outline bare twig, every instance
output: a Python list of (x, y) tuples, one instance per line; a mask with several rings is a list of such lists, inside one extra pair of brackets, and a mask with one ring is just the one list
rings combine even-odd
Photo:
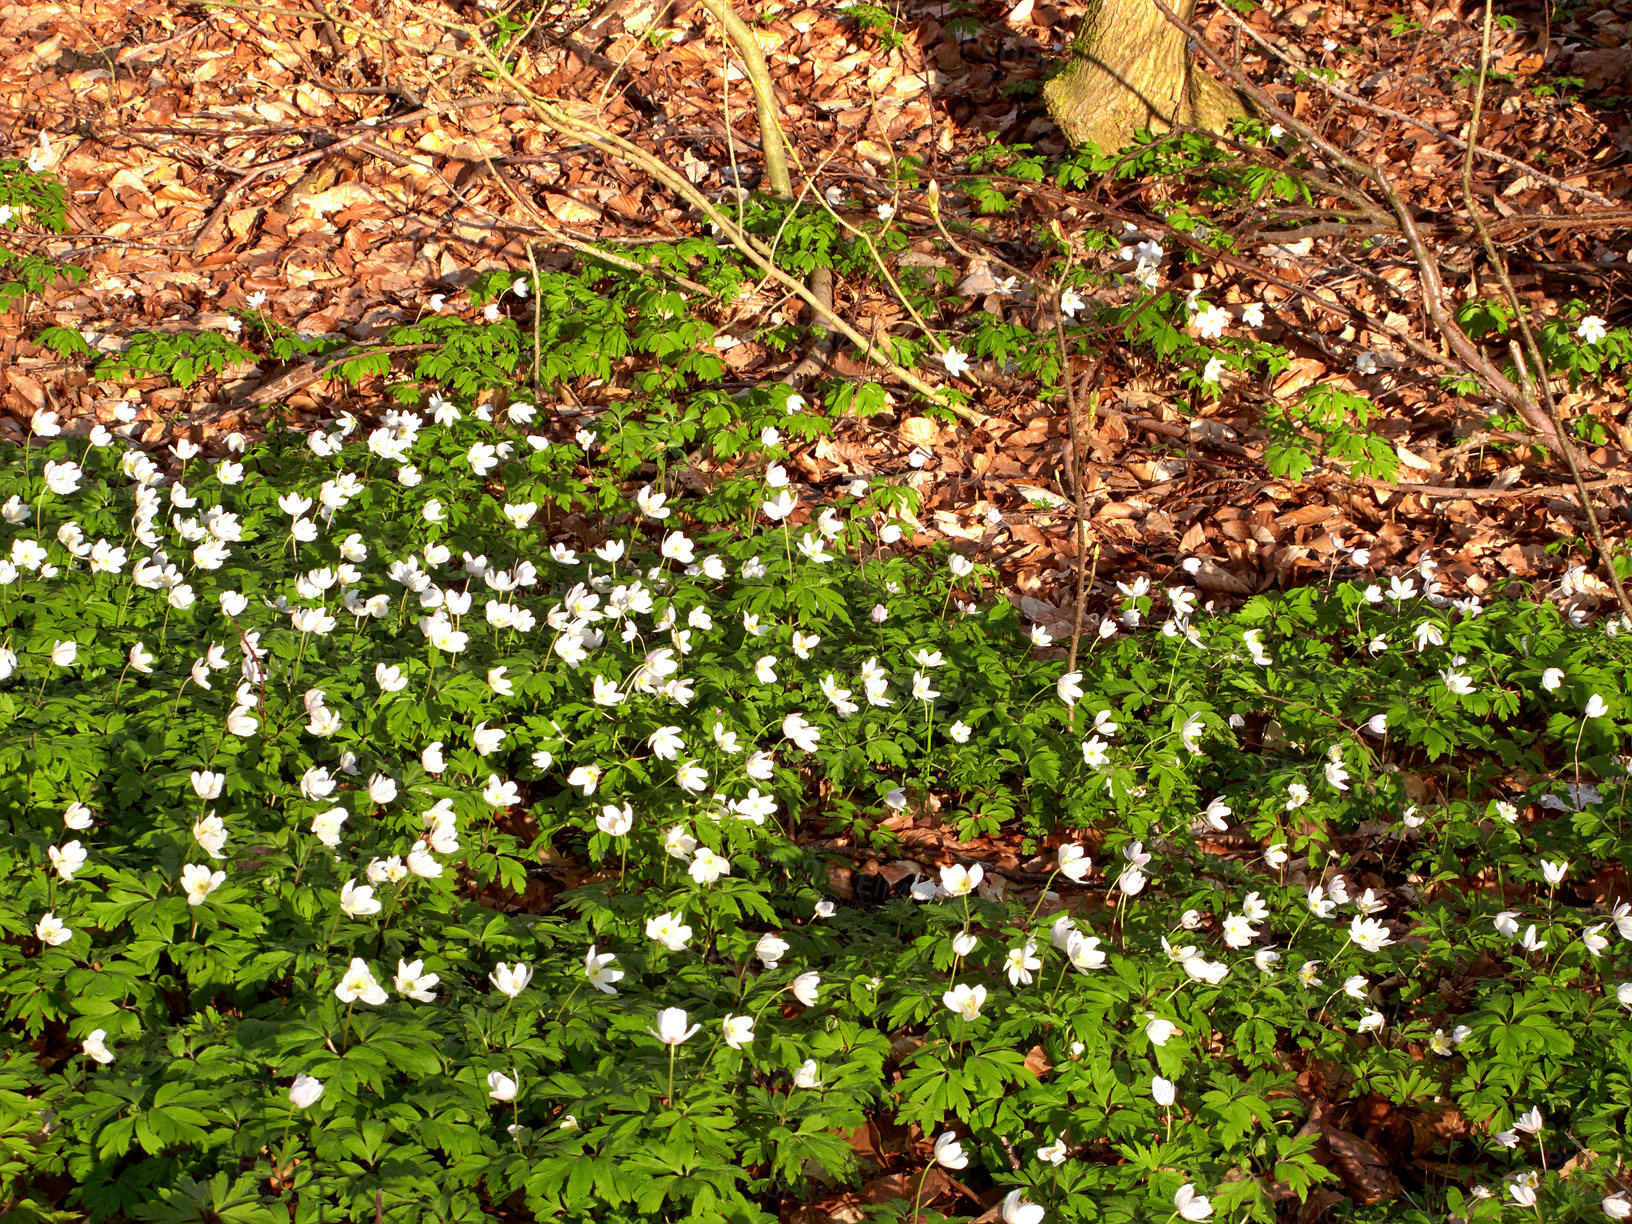
[[(1559, 450), (1571, 472), (1602, 570), (1627, 619), (1632, 625), (1632, 602), (1618, 576), (1576, 454), (1576, 448), (1567, 433), (1550, 386), (1547, 366), (1523, 307), (1513, 287), (1506, 264), (1492, 240), (1473, 191), (1472, 174), (1489, 64), (1493, 19), (1492, 0), (1485, 0), (1478, 76), (1476, 80), (1462, 180), (1465, 203), (1485, 251), (1506, 296), (1521, 342), (1511, 342), (1513, 360), (1528, 398), (1534, 403), (1537, 389)], [(1526, 358), (1534, 372), (1533, 380), (1528, 373)]]
[[(1221, 5), (1218, 10), (1267, 52), (1292, 67), (1309, 74), (1311, 80), (1322, 90), (1346, 103), (1396, 120), (1425, 132), (1461, 151), (1470, 148), (1467, 142), (1408, 113), (1368, 101), (1310, 71), (1300, 57), (1272, 43), (1226, 5)], [(1617, 202), (1587, 188), (1575, 186), (1549, 175), (1520, 159), (1483, 146), (1476, 146), (1476, 153), (1519, 170), (1524, 174), (1559, 191), (1576, 195), (1612, 209), (1619, 208)]]
[[(784, 200), (793, 197), (785, 150), (785, 138), (778, 121), (774, 91), (762, 50), (752, 32), (739, 17), (729, 0), (702, 0), (703, 5), (718, 21), (743, 58), (756, 104), (764, 162), (765, 182), (769, 194)], [(722, 73), (729, 79), (729, 63), (722, 65)]]

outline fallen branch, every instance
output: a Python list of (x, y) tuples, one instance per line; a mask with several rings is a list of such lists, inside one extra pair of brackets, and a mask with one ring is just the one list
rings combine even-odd
[[(1465, 203), (1485, 251), (1506, 296), (1521, 341), (1511, 342), (1511, 355), (1525, 394), (1534, 402), (1538, 390), (1560, 451), (1572, 475), (1602, 570), (1628, 622), (1632, 627), (1632, 602), (1620, 580), (1582, 473), (1573, 442), (1569, 439), (1549, 382), (1547, 365), (1537, 343), (1525, 309), (1512, 284), (1504, 259), (1492, 240), (1472, 189), (1472, 172), (1489, 64), (1493, 16), (1491, 0), (1485, 0), (1479, 69), (1475, 87), (1462, 178)], [(1533, 378), (1527, 374), (1526, 358), (1534, 368)]]
[[(1407, 113), (1366, 100), (1336, 85), (1314, 72), (1298, 57), (1272, 43), (1226, 5), (1220, 5), (1219, 10), (1264, 50), (1287, 65), (1307, 74), (1320, 89), (1348, 104), (1401, 122), (1425, 132), (1461, 151), (1469, 149), (1469, 143), (1437, 127)], [(1484, 146), (1475, 146), (1478, 154), (1519, 170), (1524, 174), (1561, 192), (1577, 195), (1612, 209), (1620, 209), (1618, 202), (1589, 189), (1572, 185), (1548, 174), (1519, 159)], [(1470, 125), (1470, 137), (1474, 134)]]

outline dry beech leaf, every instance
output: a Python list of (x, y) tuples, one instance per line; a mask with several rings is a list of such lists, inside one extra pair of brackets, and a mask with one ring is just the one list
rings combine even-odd
[(1387, 1158), (1376, 1146), (1349, 1132), (1322, 1122), (1319, 1128), (1333, 1154), (1345, 1184), (1357, 1204), (1364, 1206), (1397, 1198), (1404, 1192), (1401, 1183), (1389, 1168)]
[(1254, 593), (1254, 586), (1219, 565), (1210, 558), (1199, 558), (1201, 563), (1193, 576), (1195, 584), (1204, 591), (1242, 596), (1248, 596)]
[(941, 440), (941, 428), (935, 421), (924, 417), (910, 417), (903, 419), (899, 427), (899, 435), (903, 444), (910, 446), (921, 446), (928, 447), (936, 445)]
[(548, 192), (545, 197), (547, 206), (552, 215), (565, 224), (579, 225), (592, 223), (602, 215), (599, 210), (568, 196)]

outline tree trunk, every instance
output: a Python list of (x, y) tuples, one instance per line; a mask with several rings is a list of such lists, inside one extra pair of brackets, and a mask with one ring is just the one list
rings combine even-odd
[[(1130, 144), (1138, 130), (1164, 131), (1177, 123), (1221, 132), (1230, 118), (1248, 114), (1242, 100), (1234, 91), (1194, 68), (1185, 33), (1169, 22), (1150, 0), (1092, 0), (1073, 46), (1069, 66), (1043, 88), (1050, 115), (1073, 145), (1092, 144), (1109, 153)], [(1177, 0), (1168, 6), (1188, 23), (1193, 17), (1196, 0)]]

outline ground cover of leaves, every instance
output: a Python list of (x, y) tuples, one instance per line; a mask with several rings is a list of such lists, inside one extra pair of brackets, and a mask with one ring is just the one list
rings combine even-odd
[[(92, 273), (0, 317), (0, 431), (20, 440), (37, 408), (121, 428), (115, 404), (135, 405), (134, 437), (153, 448), (190, 436), (216, 451), (225, 431), (257, 432), (273, 403), (302, 423), (377, 412), (382, 382), (281, 384), (277, 365), (236, 366), (185, 389), (162, 379), (110, 381), (31, 343), (43, 323), (78, 329), (104, 355), (138, 330), (230, 330), (227, 310), (263, 293), (267, 313), (304, 334), (339, 332), (360, 341), (434, 310), (484, 269), (528, 270), (527, 242), (555, 267), (576, 258), (562, 240), (639, 242), (707, 232), (675, 197), (624, 167), (552, 141), (522, 108), (453, 71), (426, 94), (338, 27), (265, 11), (149, 3), (26, 4), (0, 6), (0, 111), (18, 157), (33, 151), (70, 188), (72, 232), (35, 246)], [(1497, 576), (1555, 582), (1578, 557), (1549, 554), (1547, 545), (1583, 534), (1580, 513), (1561, 471), (1524, 460), (1481, 402), (1451, 394), (1383, 329), (1420, 329), (1416, 281), (1403, 250), (1384, 248), (1361, 259), (1339, 236), (1313, 232), (1260, 254), (1261, 265), (1185, 270), (1235, 313), (1254, 301), (1267, 306), (1260, 335), (1292, 351), (1291, 367), (1268, 384), (1231, 383), (1218, 401), (1191, 400), (1156, 364), (1128, 353), (1113, 359), (1086, 483), (1102, 554), (1094, 598), (1104, 607), (1117, 575), (1169, 571), (1194, 558), (1193, 580), (1224, 606), (1253, 592), (1309, 581), (1345, 563), (1336, 543), (1364, 541), (1374, 567), (1409, 564), (1431, 550), (1448, 591), (1480, 595)], [(888, 202), (915, 231), (915, 258), (951, 267), (958, 291), (937, 320), (948, 327), (974, 305), (1036, 329), (1046, 322), (1036, 301), (994, 293), (987, 274), (937, 243), (926, 209), (889, 179), (893, 160), (914, 155), (960, 209), (968, 159), (992, 137), (1056, 152), (1060, 142), (1029, 89), (1064, 43), (1081, 7), (1023, 3), (1015, 8), (905, 6), (895, 47), (838, 7), (766, 6), (760, 30), (799, 158), (848, 215), (869, 215)], [(998, 570), (1027, 615), (1056, 631), (1068, 624), (1076, 559), (1064, 497), (1066, 419), (1025, 383), (977, 365), (976, 420), (950, 427), (911, 408), (840, 425), (836, 437), (795, 452), (789, 468), (809, 488), (887, 473), (925, 494), (915, 544), (949, 538)], [(715, 197), (731, 185), (733, 149), (749, 183), (758, 157), (745, 81), (698, 8), (635, 5), (552, 12), (516, 54), (519, 75), (641, 141)], [(1517, 11), (1518, 27), (1501, 34), (1485, 142), (1620, 206), (1631, 185), (1632, 4)], [(1467, 67), (1477, 56), (1473, 16), (1440, 6), (1305, 5), (1257, 9), (1246, 21), (1369, 100), (1455, 133), (1468, 119)], [(1624, 322), (1632, 218), (1612, 210), (1577, 225), (1566, 215), (1603, 205), (1484, 161), (1477, 177), (1528, 303), (1543, 315), (1578, 297), (1611, 322)], [(1469, 294), (1489, 275), (1463, 236), (1454, 147), (1379, 111), (1343, 107), (1266, 59), (1221, 10), (1202, 8), (1203, 28), (1290, 109), (1357, 156), (1382, 161), (1437, 234), (1443, 256)], [(1398, 486), (1352, 481), (1331, 468), (1300, 484), (1266, 477), (1255, 408), (1321, 380), (1371, 393), (1405, 465)], [(1041, 265), (1037, 224), (1081, 225), (1105, 205), (1138, 216), (1141, 192), (1101, 189), (1091, 202), (1045, 183), (1013, 183), (991, 241), (1013, 263)], [(1604, 434), (1591, 453), (1613, 538), (1625, 537), (1628, 426), (1624, 384), (1563, 388), (1566, 412), (1597, 418)], [(742, 385), (778, 378), (797, 358), (763, 345), (759, 330), (797, 305), (764, 288), (716, 312), (719, 353)], [(1400, 1120), (1364, 1101), (1325, 1131), (1351, 1190), (1408, 1150)], [(893, 884), (951, 851), (999, 862), (1014, 851), (996, 840), (965, 844), (908, 815), (896, 822), (914, 857), (887, 867)], [(872, 281), (840, 282), (835, 301), (865, 333), (906, 326), (901, 308)], [(586, 380), (542, 404), (586, 415), (632, 395), (633, 359), (597, 386)], [(443, 37), (384, 0), (355, 7), (427, 40)], [(853, 1139), (889, 1171), (899, 1140), (862, 1131)], [(842, 354), (830, 366), (855, 377), (868, 369)], [(1245, 236), (1259, 221), (1245, 209), (1233, 222)]]
[[(556, 147), (521, 108), (488, 101), (456, 71), (427, 97), (383, 93), (406, 61), (387, 64), (323, 25), (271, 13), (117, 4), (0, 9), (12, 47), (0, 95), (21, 153), (41, 130), (51, 134), (49, 164), (70, 186), (75, 234), (40, 245), (86, 265), (94, 275), (0, 319), (9, 425), (41, 405), (110, 422), (114, 402), (138, 402), (145, 441), (187, 433), (186, 418), (253, 429), (280, 370), (244, 366), (187, 390), (156, 380), (112, 385), (27, 343), (43, 321), (81, 329), (107, 354), (137, 329), (219, 329), (250, 294), (264, 293), (272, 316), (304, 332), (369, 337), (493, 265), (525, 271), (529, 238), (557, 263), (573, 257), (549, 238), (649, 240), (699, 232), (697, 220), (656, 185), (581, 148)], [(1381, 335), (1237, 268), (1179, 274), (1206, 283), (1233, 311), (1258, 300), (1268, 307), (1259, 336), (1288, 346), (1292, 365), (1269, 385), (1237, 385), (1185, 422), (1162, 370), (1132, 355), (1114, 362), (1088, 479), (1107, 575), (1130, 563), (1202, 555), (1220, 595), (1306, 580), (1331, 562), (1330, 537), (1366, 536), (1378, 563), (1410, 560), (1431, 541), (1457, 580), (1561, 573), (1543, 546), (1583, 532), (1559, 470), (1528, 468), (1479, 405), (1440, 390), (1433, 372)], [(1069, 31), (1076, 9), (1023, 5), (1014, 10), (929, 10), (904, 10), (893, 49), (845, 10), (772, 7), (760, 28), (796, 149), (849, 210), (896, 200), (921, 240), (910, 258), (952, 264), (962, 286), (946, 314), (978, 305), (1035, 326), (1038, 304), (981, 292), (981, 274), (936, 245), (921, 203), (891, 189), (889, 159), (914, 155), (949, 188), (988, 137), (1058, 150), (1060, 141), (1029, 91)], [(900, 473), (928, 496), (927, 535), (977, 538), (1022, 595), (1059, 609), (1072, 546), (1062, 516), (1027, 514), (1026, 488), (1058, 492), (1066, 425), (1059, 411), (989, 367), (974, 400), (981, 425), (946, 430), (911, 415), (845, 427), (836, 442), (798, 456), (795, 475), (815, 485), (875, 470)], [(718, 196), (730, 171), (723, 103), (728, 97), (738, 161), (755, 162), (747, 90), (734, 63), (726, 96), (719, 42), (700, 10), (611, 8), (551, 11), (516, 59), (521, 77), (592, 109)], [(1618, 200), (1627, 191), (1629, 130), (1614, 100), (1626, 88), (1625, 5), (1521, 21), (1500, 37), (1486, 142), (1521, 159), (1538, 150), (1561, 180)], [(1464, 68), (1476, 57), (1477, 29), (1451, 9), (1305, 6), (1254, 12), (1252, 24), (1375, 102), (1452, 131), (1468, 116)], [(1626, 221), (1521, 220), (1596, 207), (1502, 165), (1481, 164), (1479, 188), (1503, 222), (1519, 289), (1542, 311), (1577, 296), (1612, 315), (1632, 240)], [(1405, 461), (1401, 488), (1360, 488), (1329, 472), (1298, 489), (1263, 477), (1252, 409), (1322, 379), (1372, 393)], [(1382, 159), (1424, 217), (1456, 225), (1454, 148), (1382, 113), (1334, 106), (1312, 85), (1267, 62), (1220, 12), (1206, 26), (1289, 105), (1358, 157)], [(1337, 240), (1314, 235), (1270, 249), (1265, 266), (1278, 279), (1395, 328), (1412, 326), (1416, 292), (1405, 252), (1387, 248), (1360, 262)], [(742, 383), (776, 376), (793, 362), (758, 343), (754, 332), (797, 306), (764, 289), (718, 312), (720, 353)], [(1094, 211), (1047, 184), (1020, 184), (993, 240), (1015, 262), (1039, 259), (1026, 234), (1039, 220), (1081, 225)], [(1621, 385), (1564, 390), (1565, 413), (1597, 415), (1607, 431), (1592, 457), (1612, 483), (1629, 444)], [(903, 314), (874, 283), (838, 286), (839, 308), (865, 331), (887, 331)], [(305, 387), (275, 400), (305, 415), (358, 409), (378, 385)], [(600, 386), (574, 389), (588, 407), (625, 395), (633, 361)], [(1508, 497), (1415, 495), (1409, 486), (1488, 485), (1494, 477)], [(1449, 264), (1488, 278), (1465, 241), (1446, 243)], [(1023, 512), (994, 533), (982, 521), (989, 507)], [(461, 107), (435, 115), (413, 105), (440, 95)], [(1354, 372), (1361, 352), (1376, 354), (1375, 374)], [(483, 160), (532, 203), (524, 209)], [(247, 182), (246, 168), (285, 162)], [(1625, 514), (1612, 487), (1609, 517)]]

